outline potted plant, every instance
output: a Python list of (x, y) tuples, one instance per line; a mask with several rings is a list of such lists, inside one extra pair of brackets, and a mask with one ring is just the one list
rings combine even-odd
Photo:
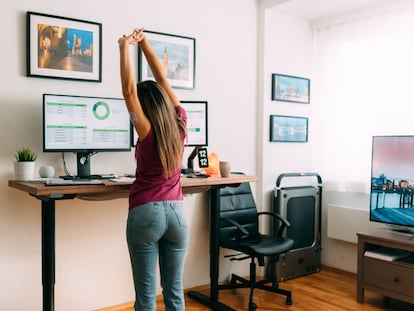
[(14, 168), (15, 174), (15, 179), (22, 181), (33, 179), (35, 166), (35, 161), (37, 157), (37, 153), (33, 151), (28, 147), (24, 147), (16, 151), (15, 158)]

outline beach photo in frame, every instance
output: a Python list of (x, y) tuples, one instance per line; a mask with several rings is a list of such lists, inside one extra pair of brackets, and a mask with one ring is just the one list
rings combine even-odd
[[(182, 36), (156, 32), (145, 30), (145, 34), (152, 47), (159, 58), (169, 82), (173, 88), (195, 89), (195, 39), (193, 38)], [(154, 80), (153, 75), (145, 58), (141, 49), (139, 47), (138, 52), (138, 77), (139, 81), (150, 80)]]
[(102, 24), (88, 21), (59, 16), (45, 14), (33, 12), (27, 12), (26, 19), (27, 25), (27, 77), (38, 77), (62, 79), (80, 80), (96, 82), (101, 82), (102, 78)]
[(292, 76), (280, 74), (272, 74), (272, 100), (299, 103), (310, 104), (310, 80), (306, 78)]
[(306, 117), (289, 116), (277, 115), (270, 115), (270, 142), (308, 142), (308, 118)]

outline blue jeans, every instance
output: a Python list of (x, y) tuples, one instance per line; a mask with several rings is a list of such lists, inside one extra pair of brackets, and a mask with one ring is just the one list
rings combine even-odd
[(158, 255), (162, 290), (166, 311), (185, 311), (183, 283), (183, 274), (185, 257), (189, 235), (189, 228), (183, 211), (183, 201), (161, 201), (141, 205), (129, 210), (126, 233), (132, 268), (136, 296), (135, 305), (135, 311), (156, 311), (156, 267)]

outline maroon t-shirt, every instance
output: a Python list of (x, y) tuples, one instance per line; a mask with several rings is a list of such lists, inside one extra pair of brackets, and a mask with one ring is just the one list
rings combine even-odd
[[(136, 178), (131, 187), (129, 198), (129, 208), (131, 209), (135, 207), (146, 203), (159, 201), (172, 200), (182, 200), (183, 198), (180, 179), (181, 175), (181, 163), (176, 168), (168, 179), (165, 178), (162, 169), (161, 161), (155, 147), (153, 127), (141, 142), (140, 141), (136, 148), (135, 155), (137, 163), (136, 172)], [(181, 117), (186, 125), (187, 122), (187, 114), (182, 106), (177, 106), (176, 111), (177, 115)], [(183, 129), (180, 134), (182, 143), (184, 145), (185, 133)]]

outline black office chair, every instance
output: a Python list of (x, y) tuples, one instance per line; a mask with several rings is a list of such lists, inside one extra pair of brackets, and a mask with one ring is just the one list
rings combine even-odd
[[(248, 310), (252, 311), (256, 310), (257, 306), (253, 301), (253, 292), (255, 288), (281, 294), (286, 296), (286, 304), (291, 306), (292, 302), (291, 292), (279, 288), (275, 270), (273, 268), (273, 276), (267, 278), (262, 280), (256, 280), (256, 269), (255, 258), (261, 267), (265, 265), (265, 257), (270, 258), (274, 267), (278, 259), (279, 255), (288, 252), (293, 246), (294, 242), (292, 239), (284, 237), (283, 233), (286, 227), (290, 226), (289, 222), (273, 212), (257, 212), (255, 203), (249, 183), (243, 183), (236, 187), (228, 186), (220, 190), (220, 203), (221, 201), (219, 231), (220, 229), (220, 247), (235, 250), (243, 253), (239, 254), (225, 256), (232, 258), (229, 260), (238, 260), (251, 259), (249, 280), (233, 274), (230, 283), (219, 285), (219, 289), (250, 288), (249, 308)], [(277, 236), (260, 234), (259, 227), (259, 219), (261, 215), (269, 215), (277, 219), (280, 224)]]

